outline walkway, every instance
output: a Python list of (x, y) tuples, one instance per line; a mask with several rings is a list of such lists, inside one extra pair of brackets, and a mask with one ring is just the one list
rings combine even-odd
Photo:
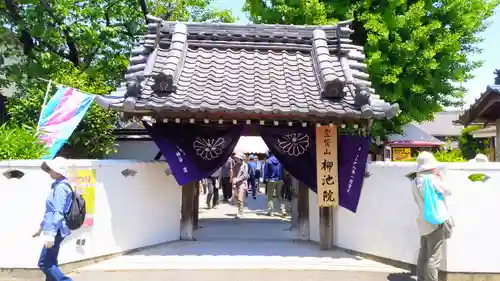
[(234, 219), (235, 207), (229, 204), (222, 204), (218, 209), (208, 210), (204, 209), (203, 195), (200, 201), (200, 228), (194, 234), (196, 241), (180, 241), (167, 244), (133, 254), (119, 257), (80, 269), (73, 277), (75, 281), (105, 280), (109, 281), (136, 280), (142, 279), (154, 281), (158, 280), (185, 281), (198, 279), (207, 281), (231, 278), (235, 281), (271, 280), (282, 281), (350, 280), (355, 281), (411, 280), (403, 274), (401, 269), (353, 256), (341, 251), (320, 251), (316, 244), (295, 241), (296, 233), (290, 230), (290, 222), (286, 219), (265, 216), (266, 203), (265, 195), (259, 195), (256, 201), (249, 197), (244, 218), (239, 220)]

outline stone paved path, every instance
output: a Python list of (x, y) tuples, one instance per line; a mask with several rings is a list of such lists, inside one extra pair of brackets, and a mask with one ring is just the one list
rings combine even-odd
[(136, 281), (140, 280), (157, 281), (191, 281), (195, 280), (210, 281), (223, 281), (227, 280), (236, 281), (329, 281), (335, 280), (342, 281), (415, 281), (404, 274), (392, 274), (373, 272), (324, 271), (308, 270), (297, 271), (275, 270), (165, 270), (163, 271), (153, 271), (91, 272), (87, 272), (73, 276), (73, 281)]
[(379, 281), (386, 280), (405, 281), (412, 280), (400, 269), (357, 257), (341, 251), (320, 251), (316, 244), (295, 241), (296, 233), (290, 229), (289, 218), (283, 219), (277, 216), (270, 217), (264, 216), (266, 209), (265, 195), (259, 195), (257, 199), (248, 198), (243, 219), (238, 220), (234, 219), (236, 208), (230, 204), (221, 204), (219, 209), (205, 210), (204, 197), (200, 198), (200, 228), (194, 232), (195, 241), (178, 241), (85, 267), (72, 274), (74, 281), (106, 280), (110, 281), (147, 280), (191, 281), (197, 279), (206, 281), (217, 280), (249, 281), (262, 280), (285, 281), (318, 281), (322, 280), (363, 281)]

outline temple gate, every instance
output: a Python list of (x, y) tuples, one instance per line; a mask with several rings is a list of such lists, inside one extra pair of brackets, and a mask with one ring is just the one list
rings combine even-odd
[[(133, 50), (124, 83), (115, 91), (96, 100), (102, 107), (123, 112), (125, 118), (142, 117), (146, 128), (166, 159), (177, 181), (183, 188), (181, 220), (181, 239), (193, 239), (196, 182), (217, 170), (229, 157), (241, 135), (260, 135), (274, 154), (291, 174), (300, 181), (298, 196), (298, 227), (300, 238), (309, 240), (309, 211), (320, 211), (320, 242), (322, 250), (333, 247), (333, 210), (339, 205), (355, 212), (359, 198), (370, 141), (367, 135), (373, 119), (391, 118), (397, 115), (399, 106), (382, 101), (371, 87), (364, 60), (363, 47), (351, 44), (349, 22), (340, 22), (333, 26), (249, 25), (210, 23), (176, 23), (149, 16), (148, 32)], [(320, 210), (309, 210), (308, 201), (309, 189), (318, 192)], [(364, 133), (348, 134), (349, 130)]]

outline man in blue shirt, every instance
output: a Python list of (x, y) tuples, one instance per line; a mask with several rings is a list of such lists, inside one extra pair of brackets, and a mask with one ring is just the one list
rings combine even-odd
[(284, 177), (283, 173), (284, 171), (282, 165), (278, 160), (272, 153), (271, 151), (268, 151), (268, 158), (265, 163), (264, 179), (267, 183), (267, 194), (268, 210), (267, 215), (270, 216), (272, 215), (274, 208), (274, 199), (275, 197), (280, 205), (281, 214), (284, 218), (287, 216), (282, 196), (281, 196), (284, 183)]
[(44, 217), (39, 229), (32, 237), (37, 237), (41, 235), (44, 242), (44, 246), (41, 253), (38, 265), (46, 277), (46, 281), (71, 281), (72, 279), (64, 275), (58, 267), (58, 254), (61, 243), (70, 233), (69, 229), (64, 218), (64, 214), (68, 211), (71, 203), (72, 190), (67, 180), (67, 170), (66, 158), (58, 157), (53, 160), (44, 162), (41, 167), (54, 181), (51, 186), (51, 191), (46, 201)]
[(258, 185), (257, 165), (257, 163), (255, 161), (254, 155), (250, 155), (249, 157), (248, 168), (249, 177), (248, 182), (252, 190), (252, 194), (254, 201), (256, 198), (256, 193)]

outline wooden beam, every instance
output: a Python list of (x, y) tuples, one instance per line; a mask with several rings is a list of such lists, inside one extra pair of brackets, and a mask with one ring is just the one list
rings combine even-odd
[(196, 190), (198, 187), (198, 181), (194, 181), (189, 183), (182, 186), (182, 200), (181, 211), (180, 240), (193, 240), (194, 220), (194, 214), (193, 216), (194, 208), (194, 199)]
[(194, 198), (193, 207), (193, 227), (194, 229), (198, 229), (199, 215), (199, 206), (200, 188), (200, 183), (198, 180), (197, 185), (197, 186)]
[(297, 198), (299, 182), (296, 178), (292, 177), (291, 192), (292, 196), (291, 205), (291, 229), (293, 229), (297, 228), (297, 205), (298, 207)]
[(495, 148), (495, 162), (500, 162), (500, 125), (500, 119), (497, 119), (495, 124), (496, 128)]
[(319, 211), (320, 243), (320, 250), (328, 250), (332, 248), (333, 244), (333, 207), (319, 207)]
[(333, 245), (333, 209), (338, 207), (339, 203), (338, 176), (338, 131), (336, 126), (323, 126), (316, 127), (316, 129), (317, 183), (317, 197), (319, 209), (319, 222), (320, 250), (329, 250)]
[(160, 160), (160, 159), (163, 155), (161, 151), (160, 151), (155, 155), (154, 160), (156, 161)]
[(309, 210), (309, 192), (310, 188), (303, 183), (299, 181), (297, 200), (297, 217), (298, 239), (301, 240), (306, 240), (306, 241), (310, 240), (310, 233)]

